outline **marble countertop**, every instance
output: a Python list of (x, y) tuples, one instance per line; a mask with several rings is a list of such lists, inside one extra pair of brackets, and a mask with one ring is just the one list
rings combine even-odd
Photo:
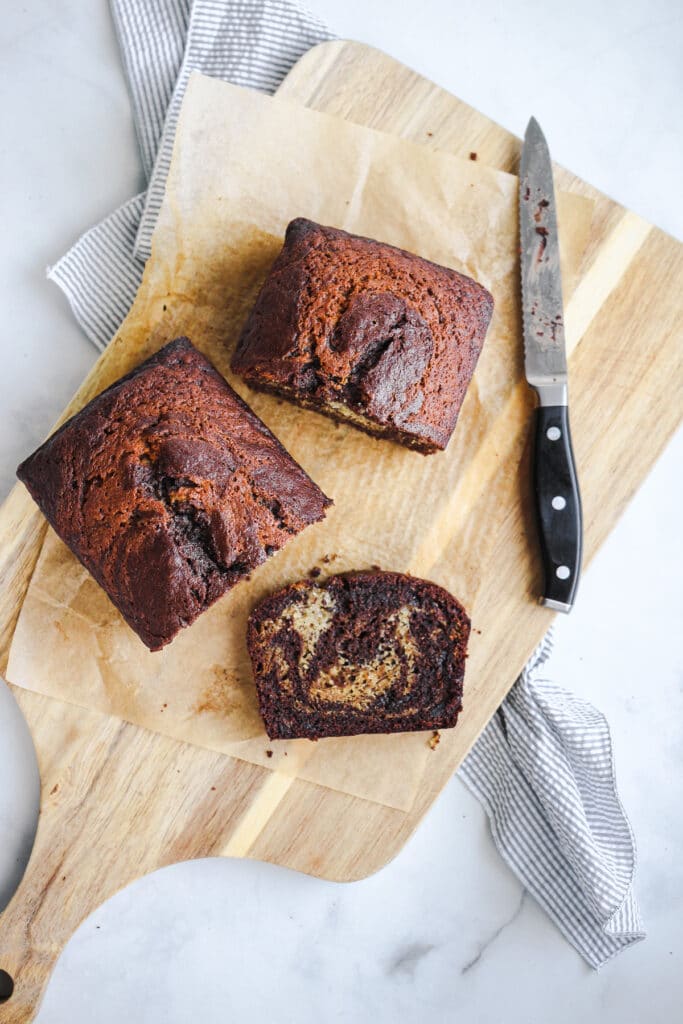
[[(110, 901), (81, 926), (59, 961), (38, 1018), (40, 1024), (224, 1022), (403, 1021), (536, 1022), (673, 1020), (683, 1001), (683, 784), (683, 693), (681, 688), (683, 433), (666, 450), (584, 578), (576, 610), (557, 622), (552, 678), (597, 703), (611, 723), (621, 793), (640, 847), (637, 890), (649, 937), (597, 974), (588, 969), (502, 862), (493, 848), (483, 810), (455, 777), (402, 853), (378, 875), (354, 885), (334, 885), (259, 863), (211, 860), (174, 866), (141, 880)], [(676, 236), (683, 237), (683, 144), (676, 118), (683, 99), (681, 60), (683, 14), (671, 0), (581, 0), (565, 5), (534, 0), (505, 5), (498, 2), (313, 0), (310, 5), (339, 33), (381, 47), (520, 134), (531, 112), (544, 124), (555, 159)], [(39, 442), (96, 357), (56, 287), (45, 280), (44, 271), (84, 229), (142, 187), (128, 98), (106, 0), (29, 0), (7, 7), (0, 26), (3, 217), (2, 273), (3, 342), (0, 381), (0, 492), (7, 493), (18, 461)], [(16, 718), (6, 692), (0, 693), (0, 887), (22, 801), (34, 799), (30, 769), (22, 776)]]

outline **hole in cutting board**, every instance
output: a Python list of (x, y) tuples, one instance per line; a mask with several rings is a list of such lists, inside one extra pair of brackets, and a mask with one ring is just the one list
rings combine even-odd
[(0, 1004), (7, 1002), (12, 996), (14, 989), (14, 983), (12, 977), (4, 970), (0, 969)]

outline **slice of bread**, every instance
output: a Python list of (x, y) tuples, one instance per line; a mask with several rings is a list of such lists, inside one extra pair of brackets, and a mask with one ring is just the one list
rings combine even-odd
[(270, 739), (324, 737), (448, 728), (455, 726), (461, 708), (464, 670), (471, 621), (458, 601), (435, 584), (395, 572), (369, 571), (334, 575), (321, 582), (301, 581), (279, 591), (260, 602), (249, 617), (247, 642), (255, 677), (261, 713)]

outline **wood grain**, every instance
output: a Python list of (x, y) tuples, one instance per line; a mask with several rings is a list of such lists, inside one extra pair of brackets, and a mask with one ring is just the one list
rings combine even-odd
[[(78, 924), (100, 903), (135, 878), (170, 862), (211, 855), (250, 856), (336, 880), (355, 880), (379, 869), (400, 850), (500, 702), (553, 616), (535, 602), (539, 573), (528, 498), (528, 455), (507, 452), (514, 497), (494, 547), (495, 573), (484, 581), (475, 612), (482, 636), (474, 636), (468, 670), (467, 706), (458, 729), (441, 737), (413, 809), (405, 814), (156, 735), (105, 716), (17, 689), (13, 691), (34, 735), (43, 785), (42, 811), (33, 855), (21, 886), (0, 921), (0, 966), (16, 978), (16, 994), (0, 1010), (1, 1024), (19, 1024), (32, 1018), (55, 960)], [(584, 500), (586, 564), (591, 560), (678, 424), (682, 407), (683, 247), (558, 167), (558, 185), (596, 200), (594, 234), (566, 320), (572, 352), (570, 363), (573, 432)], [(380, 52), (353, 42), (333, 42), (317, 47), (304, 57), (281, 86), (283, 95), (306, 105), (464, 156), (475, 150), (482, 162), (506, 171), (516, 170), (520, 141), (480, 114)], [(10, 636), (42, 542), (45, 525), (23, 488), (16, 487), (0, 510), (0, 667), (4, 669)], [(74, 401), (88, 400), (126, 361), (116, 341), (98, 363)]]

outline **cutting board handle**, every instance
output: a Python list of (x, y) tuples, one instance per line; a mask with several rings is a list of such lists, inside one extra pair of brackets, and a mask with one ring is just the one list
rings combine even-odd
[(0, 1024), (23, 1024), (34, 1017), (55, 963), (69, 938), (90, 913), (127, 884), (156, 869), (178, 861), (222, 854), (269, 771), (148, 732), (112, 718), (12, 687), (35, 741), (42, 784), (40, 817), (33, 851), (25, 874), (13, 898), (0, 917), (0, 968), (14, 980), (14, 991), (8, 1000), (0, 1003)]
[[(99, 818), (100, 831), (107, 812), (105, 807), (86, 803), (85, 798), (103, 776), (107, 757), (121, 729), (115, 723), (102, 717), (101, 722), (110, 735), (88, 735), (71, 726), (65, 737), (65, 757), (59, 757), (53, 765), (42, 764), (41, 812), (34, 847), (24, 876), (10, 903), (0, 917), (0, 972), (0, 995), (10, 996), (0, 1000), (0, 1024), (21, 1024), (33, 1020), (56, 961), (72, 933), (90, 912), (138, 873), (135, 863), (145, 859), (143, 837), (133, 835), (122, 852), (121, 870), (111, 871), (111, 854), (97, 847), (93, 831)], [(81, 713), (79, 709), (68, 707), (66, 716), (57, 702), (15, 690), (18, 701), (36, 711), (38, 702), (43, 704), (47, 719), (61, 718), (63, 723)], [(93, 762), (93, 743), (101, 756)]]

